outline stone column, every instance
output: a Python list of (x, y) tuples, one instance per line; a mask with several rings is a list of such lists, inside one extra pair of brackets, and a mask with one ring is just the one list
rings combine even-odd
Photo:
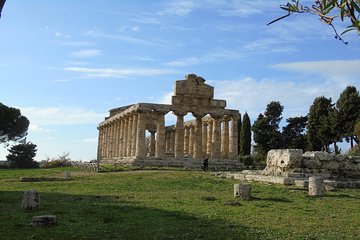
[(159, 112), (158, 115), (156, 135), (156, 147), (155, 156), (158, 157), (164, 157), (165, 155), (165, 119), (164, 114), (166, 113)]
[(189, 153), (189, 148), (190, 132), (190, 127), (188, 126), (183, 127), (185, 128), (184, 144), (184, 154), (188, 155)]
[(149, 147), (149, 155), (151, 156), (155, 156), (156, 145), (155, 134), (157, 132), (153, 131), (148, 131), (150, 132)]
[(104, 133), (103, 140), (103, 158), (107, 158), (107, 153), (108, 137), (108, 130), (107, 125), (104, 125), (103, 128)]
[(322, 196), (324, 195), (325, 189), (324, 179), (320, 177), (310, 177), (309, 180), (309, 195), (312, 196)]
[(126, 146), (126, 119), (124, 118), (122, 118), (122, 122), (121, 139), (121, 155), (122, 157), (126, 157), (126, 150), (125, 152)]
[(114, 158), (118, 157), (118, 150), (119, 134), (119, 124), (117, 119), (114, 123), (114, 137), (113, 152), (113, 156)]
[(211, 157), (215, 159), (219, 159), (221, 156), (221, 115), (214, 115), (216, 114), (212, 115), (213, 121), (213, 129), (212, 148), (212, 153)]
[(194, 150), (194, 134), (195, 128), (192, 124), (191, 126), (190, 124), (189, 129), (190, 127), (189, 132), (189, 152), (188, 154), (192, 156), (193, 156)]
[(119, 118), (118, 121), (118, 126), (119, 124), (118, 131), (118, 156), (121, 157), (122, 157), (122, 123), (123, 125), (122, 120), (122, 118)]
[(124, 129), (123, 140), (124, 138), (123, 145), (123, 156), (125, 157), (129, 156), (127, 154), (128, 138), (128, 132), (129, 120), (127, 116), (126, 116), (124, 120)]
[(170, 136), (170, 151), (173, 155), (175, 152), (175, 129), (171, 129)]
[(223, 121), (224, 125), (222, 130), (221, 147), (221, 155), (224, 159), (228, 158), (229, 150), (229, 118), (226, 116), (224, 116)]
[(141, 113), (138, 113), (137, 127), (136, 142), (136, 157), (140, 158), (144, 158), (146, 155), (146, 144), (145, 129), (145, 125), (146, 119), (144, 113), (140, 112)]
[(206, 151), (207, 149), (207, 155), (210, 156), (212, 155), (212, 146), (213, 130), (213, 123), (212, 118), (208, 123), (207, 141), (207, 146)]
[(128, 117), (127, 136), (127, 145), (126, 154), (129, 158), (131, 155), (132, 138), (132, 131), (133, 117), (131, 116)]
[(208, 124), (206, 121), (204, 124), (203, 122), (202, 137), (202, 153), (203, 155), (207, 155), (207, 136), (208, 132), (207, 128)]
[(110, 138), (109, 133), (109, 127), (108, 122), (105, 126), (105, 141), (104, 156), (106, 158), (108, 158), (109, 146), (110, 143), (109, 138)]
[(98, 142), (97, 155), (97, 159), (99, 162), (102, 157), (101, 154), (102, 145), (101, 147), (102, 143), (102, 130), (99, 126), (97, 129), (98, 129)]
[(193, 159), (198, 159), (202, 158), (202, 117), (205, 115), (201, 113), (193, 113), (193, 114), (195, 118), (195, 128), (194, 145)]
[(231, 129), (230, 134), (229, 153), (229, 158), (232, 159), (236, 159), (238, 155), (238, 137), (239, 139), (238, 132), (238, 121), (240, 117), (240, 115), (234, 115), (232, 116), (231, 117)]
[(186, 113), (184, 112), (175, 112), (176, 117), (177, 115), (177, 120), (175, 130), (175, 152), (174, 156), (177, 158), (182, 158), (184, 155), (184, 115), (186, 115)]
[(135, 156), (136, 150), (136, 140), (137, 126), (137, 122), (138, 118), (137, 114), (134, 114), (133, 116), (132, 133), (132, 137), (131, 142), (132, 140), (131, 149), (131, 156)]

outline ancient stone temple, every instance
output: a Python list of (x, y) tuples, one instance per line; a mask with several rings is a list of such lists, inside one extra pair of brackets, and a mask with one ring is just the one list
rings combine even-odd
[[(240, 117), (239, 111), (226, 109), (226, 101), (214, 99), (214, 88), (206, 84), (203, 78), (194, 74), (188, 74), (184, 80), (175, 81), (175, 90), (171, 105), (163, 104), (141, 103), (126, 106), (109, 110), (109, 116), (99, 124), (98, 155), (99, 162), (113, 162), (126, 164), (182, 166), (198, 165), (199, 161), (207, 157), (213, 165), (230, 164), (237, 164), (238, 147), (238, 121)], [(171, 126), (165, 126), (165, 115), (171, 112), (176, 115), (176, 124)], [(184, 116), (191, 112), (194, 119), (190, 121), (184, 121)]]

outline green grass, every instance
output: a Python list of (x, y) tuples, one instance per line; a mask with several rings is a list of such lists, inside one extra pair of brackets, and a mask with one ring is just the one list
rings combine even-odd
[[(306, 190), (275, 185), (252, 183), (254, 199), (250, 201), (240, 201), (240, 205), (226, 205), (223, 203), (239, 201), (233, 198), (233, 185), (237, 180), (219, 178), (203, 172), (193, 171), (158, 170), (150, 171), (125, 171), (113, 173), (91, 173), (73, 172), (73, 180), (67, 181), (19, 182), (19, 176), (50, 176), (55, 177), (64, 176), (64, 171), (77, 171), (70, 168), (43, 170), (0, 170), (0, 239), (335, 239), (360, 239), (360, 191), (346, 189), (334, 192), (329, 192), (322, 198), (309, 197)], [(41, 200), (41, 209), (37, 211), (22, 211), (20, 208), (23, 191), (34, 188), (40, 192)], [(47, 228), (35, 228), (28, 226), (34, 215), (56, 214), (58, 222), (56, 226)]]

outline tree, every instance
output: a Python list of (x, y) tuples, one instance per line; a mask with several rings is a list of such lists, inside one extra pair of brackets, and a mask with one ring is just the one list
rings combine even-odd
[[(287, 14), (270, 22), (268, 25), (290, 16), (295, 13), (304, 13), (317, 15), (319, 17), (320, 21), (332, 27), (335, 33), (335, 38), (340, 40), (347, 44), (347, 42), (343, 41), (340, 35), (350, 31), (356, 31), (360, 34), (360, 0), (318, 0), (314, 1), (314, 3), (307, 5), (302, 4), (300, 0), (293, 0), (284, 5), (280, 5), (280, 8), (286, 11)], [(349, 22), (350, 25), (348, 25), (346, 30), (339, 35), (334, 25), (334, 21), (339, 19), (343, 22)]]
[(306, 127), (308, 119), (307, 116), (301, 116), (299, 117), (295, 117), (286, 119), (287, 125), (282, 128), (282, 133), (284, 145), (286, 148), (297, 149), (302, 149), (305, 151), (307, 144), (307, 140), (305, 132)]
[(241, 126), (240, 137), (240, 153), (239, 155), (243, 156), (250, 155), (251, 151), (251, 124), (250, 119), (247, 113), (248, 112), (246, 112), (243, 117), (243, 121)]
[(308, 141), (310, 145), (310, 149), (316, 151), (329, 151), (329, 144), (334, 143), (335, 152), (337, 149), (336, 142), (340, 140), (340, 136), (338, 128), (338, 113), (333, 104), (331, 98), (327, 98), (323, 96), (316, 98), (310, 108), (308, 116), (307, 133)]
[(351, 148), (353, 148), (354, 134), (354, 128), (356, 120), (360, 117), (360, 96), (358, 90), (353, 86), (349, 86), (341, 93), (336, 105), (339, 112), (339, 125), (341, 128), (341, 136), (344, 137), (347, 142), (350, 142)]
[(15, 168), (31, 168), (38, 167), (38, 163), (34, 160), (35, 155), (36, 157), (36, 153), (37, 149), (35, 148), (38, 146), (30, 142), (26, 142), (28, 143), (22, 143), (12, 146), (9, 150), (10, 155), (7, 155), (7, 160), (9, 161), (10, 167)]
[(27, 132), (29, 124), (29, 120), (24, 116), (22, 116), (20, 110), (18, 109), (6, 106), (4, 104), (0, 103), (0, 143), (5, 143), (9, 141), (18, 141), (24, 138), (27, 134)]
[(281, 133), (279, 129), (279, 124), (282, 118), (281, 115), (282, 115), (283, 107), (279, 102), (271, 101), (267, 106), (266, 110), (264, 114), (259, 114), (257, 119), (252, 126), (252, 130), (254, 135), (253, 137), (256, 144), (255, 148), (258, 153), (264, 156), (269, 150), (274, 149), (282, 148), (283, 146), (282, 138)]
[(354, 131), (355, 139), (354, 139), (357, 143), (358, 145), (360, 141), (360, 117), (356, 122), (354, 127)]
[(0, 19), (1, 17), (2, 10), (6, 0), (0, 0)]

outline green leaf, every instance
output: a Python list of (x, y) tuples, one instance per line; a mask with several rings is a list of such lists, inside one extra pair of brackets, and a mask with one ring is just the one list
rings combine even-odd
[(355, 8), (358, 13), (360, 13), (360, 5), (359, 7), (358, 3), (354, 2), (352, 2), (352, 6)]

